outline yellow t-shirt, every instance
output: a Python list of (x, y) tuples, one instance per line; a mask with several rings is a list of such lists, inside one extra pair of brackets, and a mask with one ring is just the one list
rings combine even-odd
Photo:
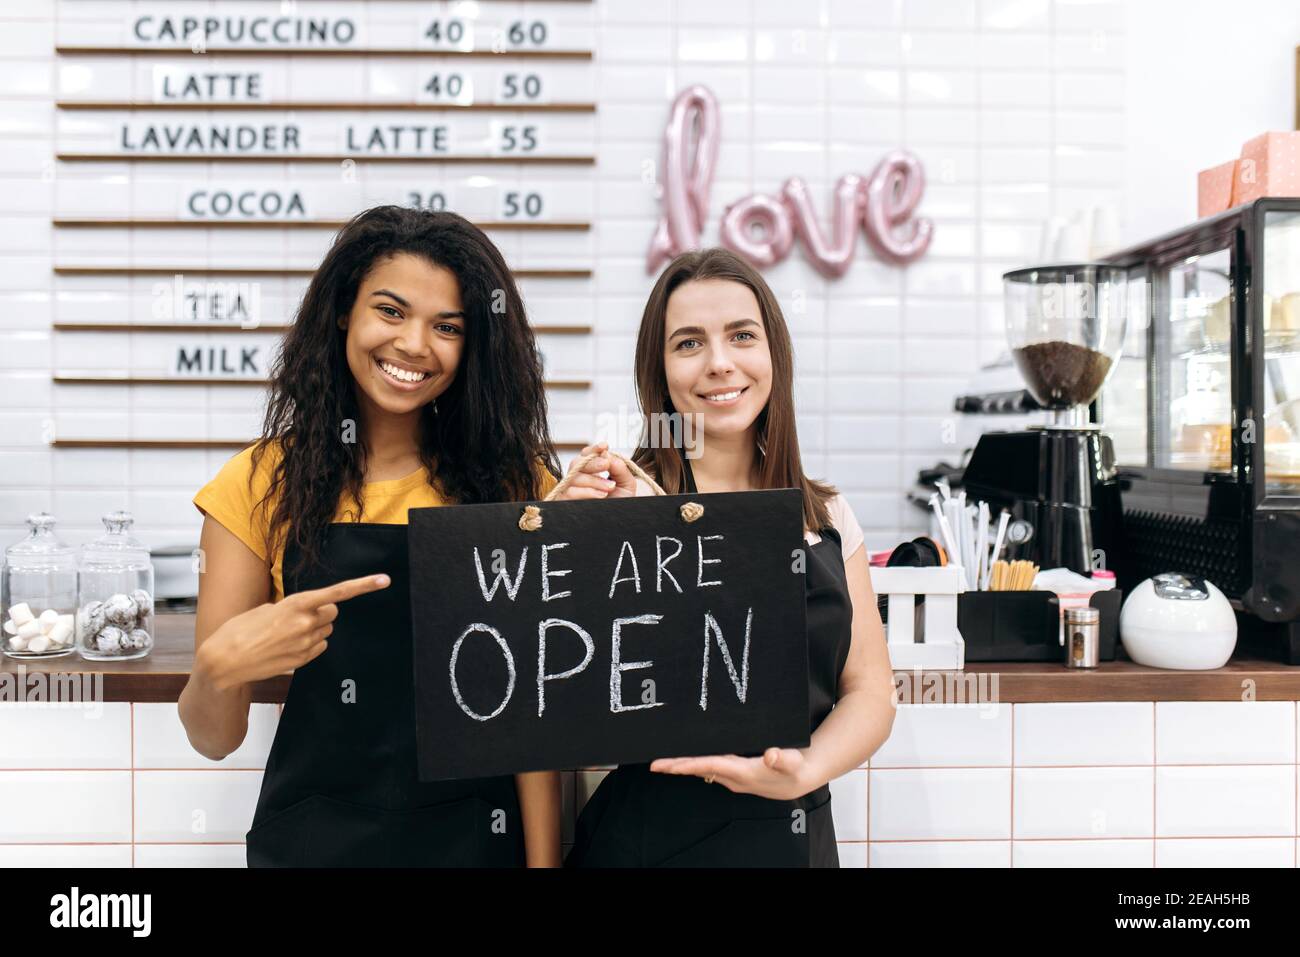
[[(273, 496), (264, 507), (260, 504), (270, 485), (280, 456), (279, 443), (272, 443), (261, 457), (250, 491), (249, 482), (254, 445), (244, 449), (226, 462), (215, 477), (194, 495), (193, 502), (200, 512), (211, 517), (237, 537), (271, 568), (274, 594), (272, 600), (279, 601), (284, 595), (283, 576), (283, 542), (277, 543), (273, 562), (268, 559), (269, 523), (277, 502)], [(396, 479), (365, 483), (363, 492), (364, 510), (358, 519), (355, 502), (345, 493), (335, 514), (334, 522), (356, 521), (380, 524), (407, 524), (409, 508), (442, 506), (447, 503), (429, 482), (427, 470), (422, 467), (409, 475)], [(546, 495), (558, 482), (544, 469), (540, 469), (542, 479), (541, 494)]]

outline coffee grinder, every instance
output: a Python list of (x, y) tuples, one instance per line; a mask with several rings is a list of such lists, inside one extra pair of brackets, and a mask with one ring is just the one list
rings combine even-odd
[(992, 431), (981, 435), (961, 479), (968, 496), (1010, 511), (1005, 559), (1028, 559), (1043, 568), (1065, 567), (1082, 574), (1114, 566), (1119, 559), (1122, 515), (1113, 444), (1094, 419), (1092, 404), (1118, 360), (1124, 340), (1127, 312), (1126, 271), (1100, 262), (1029, 267), (1003, 275), (1007, 335), (1012, 356), (1028, 388), (1025, 395), (964, 396), (957, 400), (958, 411), (989, 413), (1046, 410), (1048, 422), (1019, 431)]

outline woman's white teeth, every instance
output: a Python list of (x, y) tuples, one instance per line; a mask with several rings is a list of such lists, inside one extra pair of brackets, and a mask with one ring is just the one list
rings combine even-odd
[(380, 361), (379, 365), (389, 375), (402, 381), (411, 382), (418, 382), (428, 377), (428, 372), (413, 372), (401, 369), (388, 363)]
[(739, 396), (742, 390), (737, 390), (728, 392), (704, 396), (707, 400), (717, 402), (728, 401)]

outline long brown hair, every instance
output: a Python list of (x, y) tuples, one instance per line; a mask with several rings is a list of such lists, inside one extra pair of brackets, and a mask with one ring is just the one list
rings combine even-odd
[(253, 469), (273, 442), (282, 453), (261, 506), (278, 497), (269, 523), (272, 540), (293, 541), (300, 547), (299, 567), (318, 556), (344, 491), (362, 509), (365, 443), (340, 441), (341, 422), (360, 420), (355, 381), (345, 357), (346, 335), (337, 321), (351, 312), (360, 285), (375, 263), (399, 253), (413, 254), (456, 275), (465, 314), (465, 343), (455, 379), (443, 394), (420, 411), (419, 456), (441, 495), (453, 503), (516, 501), (540, 498), (543, 470), (559, 477), (558, 462), (547, 424), (547, 406), (540, 355), (512, 274), (498, 249), (480, 229), (455, 213), (422, 211), (389, 205), (362, 211), (342, 228), (312, 278), (272, 370), (261, 438), (253, 452)]
[[(796, 488), (803, 494), (805, 528), (816, 531), (831, 525), (827, 502), (838, 493), (833, 486), (805, 477), (801, 462), (793, 399), (793, 344), (778, 301), (760, 274), (740, 257), (726, 249), (712, 248), (680, 254), (666, 267), (649, 295), (639, 329), (635, 359), (637, 391), (643, 417), (643, 435), (633, 461), (654, 474), (666, 493), (675, 494), (685, 490), (685, 467), (682, 452), (657, 440), (664, 433), (651, 418), (657, 413), (675, 414), (667, 386), (665, 363), (666, 314), (669, 298), (676, 289), (689, 281), (722, 280), (740, 283), (752, 291), (757, 300), (770, 351), (773, 375), (768, 403), (757, 418), (759, 489)], [(673, 436), (683, 435), (685, 429), (673, 430)]]

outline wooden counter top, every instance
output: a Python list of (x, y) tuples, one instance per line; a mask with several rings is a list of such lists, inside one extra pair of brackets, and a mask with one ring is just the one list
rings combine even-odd
[(899, 702), (957, 704), (1067, 702), (1300, 700), (1300, 667), (1251, 658), (1233, 659), (1225, 667), (1207, 671), (1175, 671), (1142, 666), (1128, 660), (1103, 662), (1095, 670), (1069, 670), (1055, 663), (981, 662), (968, 664), (963, 672), (894, 672)]
[[(1186, 672), (1147, 668), (1128, 661), (1103, 662), (1095, 671), (1072, 671), (1054, 663), (970, 663), (964, 671), (895, 672), (895, 682), (902, 703), (971, 704), (1053, 702), (1300, 700), (1300, 667), (1244, 657), (1214, 671)], [(156, 649), (144, 660), (91, 662), (74, 655), (50, 659), (19, 660), (0, 655), (0, 672), (52, 673), (103, 674), (103, 701), (175, 702), (186, 684), (193, 662), (193, 614), (159, 614), (155, 620)], [(282, 702), (290, 680), (288, 676), (260, 682), (254, 688), (254, 702)]]
[[(194, 632), (195, 617), (191, 614), (156, 614), (155, 619), (155, 646), (151, 654), (141, 659), (129, 661), (89, 661), (75, 654), (56, 658), (34, 659), (16, 659), (0, 654), (0, 673), (16, 672), (25, 667), (27, 675), (60, 673), (103, 674), (103, 701), (175, 702), (188, 681), (193, 664)], [(291, 679), (287, 676), (254, 684), (252, 701), (262, 703), (278, 703), (284, 700)]]

